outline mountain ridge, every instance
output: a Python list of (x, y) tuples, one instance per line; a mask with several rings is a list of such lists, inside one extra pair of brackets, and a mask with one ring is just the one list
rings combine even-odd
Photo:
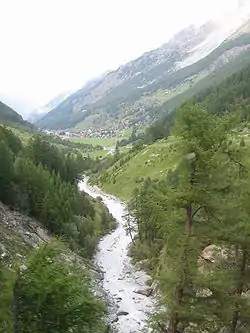
[(196, 84), (204, 77), (216, 70), (220, 66), (228, 65), (231, 61), (247, 51), (250, 44), (250, 34), (246, 33), (250, 24), (249, 15), (245, 13), (244, 20), (241, 15), (233, 22), (232, 26), (226, 25), (225, 31), (221, 28), (220, 36), (223, 36), (222, 41), (214, 39), (222, 22), (208, 21), (198, 29), (192, 25), (176, 34), (169, 42), (164, 44), (159, 48), (145, 53), (140, 57), (124, 65), (120, 66), (117, 70), (110, 72), (102, 78), (91, 88), (80, 90), (68, 98), (39, 121), (37, 123), (37, 127), (55, 129), (75, 127), (79, 129), (95, 127), (130, 127), (134, 125), (147, 124), (153, 120), (152, 115), (155, 107), (162, 104), (191, 85)]

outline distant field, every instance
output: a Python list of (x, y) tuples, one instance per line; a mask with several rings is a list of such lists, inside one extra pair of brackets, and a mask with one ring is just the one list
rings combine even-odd
[(121, 139), (122, 138), (110, 138), (106, 139), (98, 138), (69, 138), (70, 141), (74, 142), (78, 142), (86, 144), (98, 145), (108, 147), (113, 147), (115, 146), (117, 141)]

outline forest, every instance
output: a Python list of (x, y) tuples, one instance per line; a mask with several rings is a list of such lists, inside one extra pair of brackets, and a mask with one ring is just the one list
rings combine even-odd
[[(19, 211), (39, 221), (52, 235), (58, 237), (61, 241), (53, 240), (37, 249), (31, 251), (25, 264), (25, 269), (21, 269), (24, 264), (11, 267), (1, 259), (0, 266), (0, 283), (2, 291), (0, 297), (0, 332), (64, 332), (105, 332), (107, 328), (103, 318), (105, 306), (93, 295), (89, 274), (78, 265), (63, 260), (63, 253), (68, 256), (69, 248), (85, 260), (92, 257), (101, 236), (114, 228), (115, 224), (114, 220), (100, 200), (95, 200), (77, 189), (77, 184), (87, 163), (81, 154), (67, 153), (37, 134), (33, 136), (25, 147), (19, 139), (10, 129), (4, 126), (0, 126), (0, 200), (14, 210)], [(11, 308), (14, 300), (14, 310)]]

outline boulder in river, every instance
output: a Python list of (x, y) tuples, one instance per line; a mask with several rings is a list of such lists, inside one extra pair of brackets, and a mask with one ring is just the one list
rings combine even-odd
[(117, 297), (116, 300), (117, 302), (121, 302), (122, 300), (122, 298), (121, 297)]
[(152, 290), (152, 294), (155, 295), (157, 295), (158, 289), (158, 285), (156, 281), (153, 281), (151, 285)]
[(139, 289), (134, 291), (134, 293), (146, 296), (147, 297), (148, 297), (152, 294), (153, 290), (152, 288), (148, 287), (149, 288)]
[(125, 316), (129, 314), (127, 311), (125, 311), (121, 310), (117, 312), (117, 316)]
[(117, 315), (111, 320), (111, 324), (112, 323), (118, 322), (119, 319)]
[(136, 271), (144, 269), (150, 265), (150, 260), (148, 259), (143, 259), (145, 260), (138, 261), (135, 265), (135, 267)]
[(104, 280), (104, 272), (103, 272), (100, 270), (93, 270), (92, 273), (95, 279), (100, 280), (100, 281)]

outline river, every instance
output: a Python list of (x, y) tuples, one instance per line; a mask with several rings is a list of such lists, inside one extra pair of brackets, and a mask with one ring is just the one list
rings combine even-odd
[(128, 251), (131, 240), (130, 236), (126, 234), (125, 227), (126, 220), (124, 216), (127, 212), (126, 206), (121, 201), (114, 197), (103, 193), (97, 186), (91, 187), (86, 180), (79, 183), (79, 188), (87, 193), (94, 198), (101, 197), (104, 203), (117, 221), (118, 225), (115, 231), (103, 237), (99, 244), (99, 249), (95, 258), (96, 263), (104, 273), (104, 278), (102, 282), (102, 287), (115, 304), (112, 311), (113, 320), (115, 321), (114, 325), (119, 333), (129, 333), (150, 332), (146, 328), (146, 324), (148, 313), (152, 313), (154, 309), (154, 298), (151, 296), (148, 297), (134, 292), (137, 291), (147, 291), (146, 281), (149, 277), (145, 273), (134, 266), (131, 262)]

